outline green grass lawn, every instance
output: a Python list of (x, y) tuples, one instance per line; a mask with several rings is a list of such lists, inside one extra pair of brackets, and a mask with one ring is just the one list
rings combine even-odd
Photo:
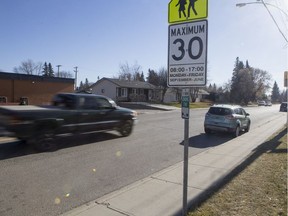
[[(198, 102), (194, 103), (190, 103), (190, 109), (197, 108), (207, 108), (211, 106), (211, 104), (207, 102)], [(181, 108), (181, 103), (174, 102), (172, 103), (165, 103), (165, 105), (174, 106), (180, 108)]]
[(260, 153), (237, 175), (233, 178), (223, 187), (216, 192), (202, 204), (194, 209), (191, 209), (188, 216), (252, 216), (287, 216), (287, 127), (261, 146)]

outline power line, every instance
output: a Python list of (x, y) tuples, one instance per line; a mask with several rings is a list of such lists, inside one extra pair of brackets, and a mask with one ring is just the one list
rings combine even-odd
[(288, 43), (288, 41), (286, 37), (282, 31), (281, 30), (272, 14), (264, 1), (265, 0), (261, 0), (261, 1), (267, 10), (273, 21), (277, 27), (279, 31), (287, 43)]

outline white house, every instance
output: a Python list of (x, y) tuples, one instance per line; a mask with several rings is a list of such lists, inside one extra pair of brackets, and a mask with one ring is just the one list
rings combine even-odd
[(135, 81), (122, 80), (110, 78), (102, 78), (92, 85), (90, 86), (91, 90), (91, 93), (100, 95), (104, 95), (116, 101), (141, 101), (141, 102), (154, 100), (155, 96), (155, 86), (147, 82)]
[[(90, 87), (90, 91), (94, 94), (103, 95), (109, 97), (115, 101), (120, 102), (160, 102), (162, 98), (162, 91), (163, 91), (161, 87), (157, 87), (147, 82), (135, 81), (122, 80), (111, 78), (102, 78), (92, 85)], [(176, 102), (180, 101), (181, 97), (181, 90), (177, 90), (174, 88), (168, 88), (164, 96), (164, 102), (167, 103), (172, 102)], [(205, 96), (210, 94), (203, 89), (199, 89), (198, 96), (195, 102), (198, 102), (203, 99)]]

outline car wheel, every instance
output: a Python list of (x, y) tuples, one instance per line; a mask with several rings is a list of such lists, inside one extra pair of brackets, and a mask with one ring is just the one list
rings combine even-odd
[(240, 134), (240, 129), (239, 124), (236, 128), (234, 133), (234, 137), (238, 137)]
[(133, 122), (130, 120), (126, 121), (125, 121), (121, 126), (119, 130), (118, 130), (121, 135), (125, 137), (130, 135), (132, 132), (133, 126)]
[(250, 128), (250, 121), (245, 129), (245, 132), (249, 132)]
[(206, 128), (204, 128), (205, 133), (207, 134), (211, 134), (211, 130)]
[(55, 136), (53, 132), (49, 131), (45, 131), (45, 132), (38, 133), (34, 138), (33, 145), (36, 150), (41, 151), (48, 151), (55, 150), (57, 145), (56, 146), (55, 140)]

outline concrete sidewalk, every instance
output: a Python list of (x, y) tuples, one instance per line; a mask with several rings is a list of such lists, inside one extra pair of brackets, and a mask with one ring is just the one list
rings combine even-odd
[[(64, 216), (121, 216), (125, 215), (132, 216), (158, 216), (181, 215), (183, 190), (183, 162), (181, 162), (141, 180), (84, 205), (61, 215)], [(190, 204), (198, 201), (206, 196), (209, 191), (222, 183), (224, 178), (256, 151), (258, 146), (265, 142), (272, 134), (280, 130), (287, 123), (285, 118), (278, 118), (268, 122), (260, 127), (254, 128), (251, 132), (243, 134), (237, 138), (215, 147), (212, 147), (201, 153), (190, 158), (189, 163), (188, 192), (188, 200)], [(262, 133), (263, 130), (270, 133)]]

